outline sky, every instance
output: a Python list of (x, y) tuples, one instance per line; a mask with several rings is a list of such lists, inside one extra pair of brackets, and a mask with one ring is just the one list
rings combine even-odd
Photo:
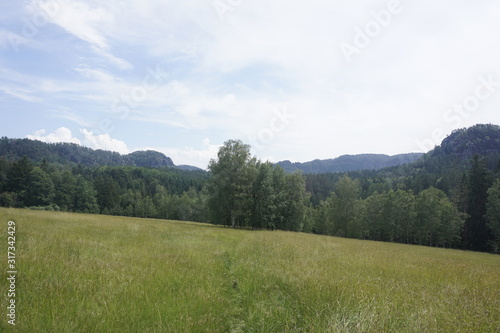
[(266, 0), (1, 0), (0, 5), (0, 136), (35, 139), (47, 142), (72, 142), (96, 149), (112, 150), (122, 153), (150, 149), (166, 153), (177, 165), (187, 164), (205, 168), (226, 140), (239, 139), (251, 145), (253, 154), (262, 160), (302, 162), (336, 157), (345, 154), (375, 153), (392, 154), (428, 151), (454, 130), (480, 123), (500, 124), (500, 2), (496, 0), (419, 0), (360, 0), (354, 1), (326, 0)]

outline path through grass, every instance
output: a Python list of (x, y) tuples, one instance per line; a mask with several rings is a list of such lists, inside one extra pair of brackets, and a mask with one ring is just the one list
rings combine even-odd
[[(105, 216), (19, 210), (0, 208), (0, 221), (2, 257), (2, 295), (7, 291), (6, 273), (7, 221), (14, 220), (17, 226), (16, 242), (18, 275), (16, 300), (18, 306), (16, 330), (20, 332), (447, 332), (500, 332), (500, 256), (486, 254), (394, 244), (360, 241), (298, 233), (236, 230), (202, 224)], [(0, 331), (12, 329), (3, 314)], [(6, 296), (1, 308), (6, 309)]]

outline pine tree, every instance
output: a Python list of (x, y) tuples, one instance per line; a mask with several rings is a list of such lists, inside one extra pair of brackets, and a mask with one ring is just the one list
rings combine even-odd
[(472, 165), (469, 171), (468, 184), (468, 194), (467, 213), (469, 216), (465, 223), (463, 239), (465, 248), (476, 251), (488, 251), (488, 244), (491, 239), (490, 233), (486, 225), (485, 215), (487, 212), (486, 205), (488, 197), (487, 192), (491, 185), (490, 174), (486, 167), (485, 160), (476, 155), (472, 160)]
[(491, 232), (493, 239), (491, 240), (491, 244), (494, 252), (500, 252), (500, 178), (495, 181), (493, 186), (488, 190), (488, 198), (486, 207), (487, 211), (486, 216), (487, 226)]

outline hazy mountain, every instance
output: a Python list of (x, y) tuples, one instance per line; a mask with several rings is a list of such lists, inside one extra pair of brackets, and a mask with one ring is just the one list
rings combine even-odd
[(170, 157), (167, 157), (162, 153), (155, 151), (150, 150), (146, 151), (138, 151), (131, 153), (127, 155), (122, 155), (127, 165), (130, 165), (140, 167), (151, 167), (155, 168), (162, 167), (176, 167)]
[(498, 161), (500, 154), (500, 126), (489, 124), (479, 124), (471, 127), (455, 130), (437, 146), (427, 154), (419, 153), (412, 153), (395, 155), (393, 156), (378, 154), (344, 155), (333, 159), (319, 160), (315, 160), (303, 163), (293, 163), (287, 160), (276, 163), (289, 172), (300, 170), (306, 174), (312, 174), (355, 171), (360, 170), (380, 170), (405, 164), (411, 163), (415, 163), (415, 168), (420, 168), (422, 165), (437, 164), (445, 168), (456, 166), (466, 166), (472, 156), (477, 154), (486, 157), (490, 163), (490, 166)]
[(203, 169), (193, 166), (189, 165), (177, 165), (176, 167), (179, 169), (187, 171), (203, 171)]
[(300, 170), (304, 173), (318, 173), (343, 172), (361, 170), (376, 170), (384, 168), (413, 162), (424, 155), (423, 153), (410, 153), (391, 156), (382, 154), (371, 154), (345, 155), (332, 159), (322, 160), (318, 160), (302, 163), (293, 163), (289, 161), (283, 161), (276, 163), (289, 172)]

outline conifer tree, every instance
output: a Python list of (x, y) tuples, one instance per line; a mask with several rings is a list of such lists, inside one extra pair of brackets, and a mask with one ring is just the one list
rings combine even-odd
[(486, 207), (487, 211), (485, 218), (486, 218), (487, 226), (491, 232), (493, 238), (490, 243), (492, 246), (493, 251), (497, 253), (500, 252), (500, 178), (497, 178), (493, 186), (488, 190), (488, 198)]
[(487, 192), (491, 185), (490, 175), (484, 159), (480, 159), (479, 155), (475, 155), (472, 160), (472, 165), (469, 171), (468, 184), (468, 199), (466, 212), (469, 216), (465, 223), (463, 239), (465, 248), (476, 251), (488, 251), (488, 244), (491, 238), (489, 230), (486, 225), (485, 215), (487, 212), (486, 205), (488, 196)]

